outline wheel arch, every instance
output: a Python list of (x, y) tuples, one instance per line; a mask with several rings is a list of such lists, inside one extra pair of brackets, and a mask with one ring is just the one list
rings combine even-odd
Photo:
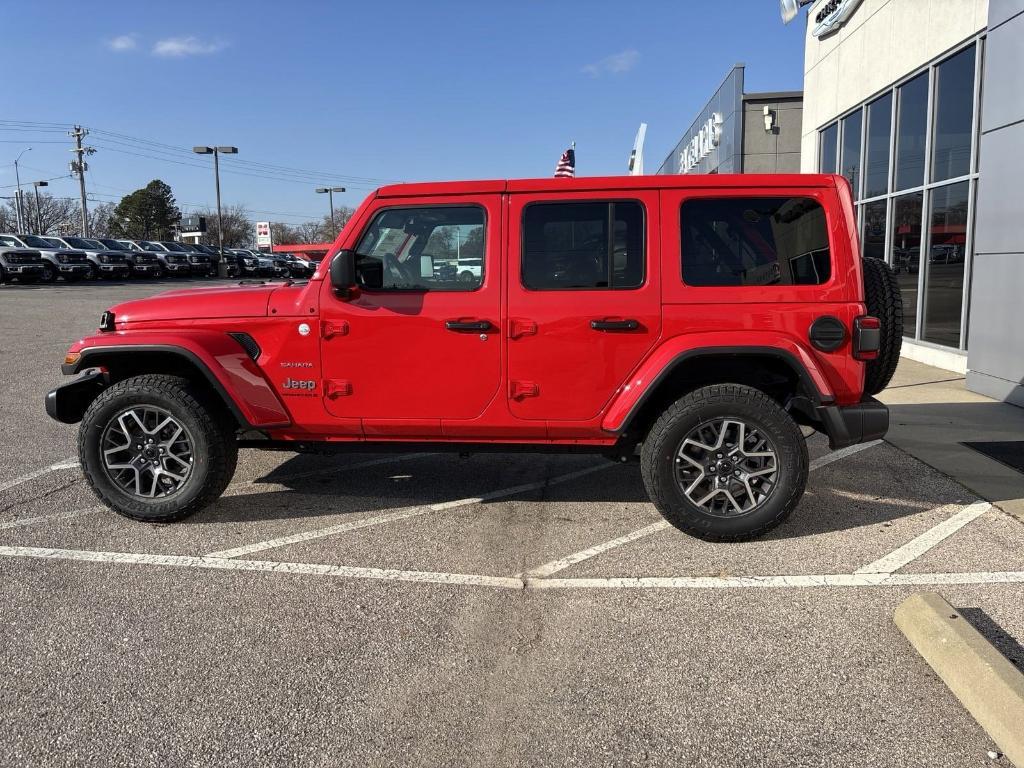
[[(230, 414), (240, 429), (260, 429), (290, 425), (290, 417), (260, 370), (236, 341), (225, 334), (225, 340), (237, 349), (231, 355), (215, 354), (208, 360), (198, 352), (183, 346), (158, 343), (95, 346), (82, 349), (76, 362), (61, 366), (66, 375), (93, 369), (102, 369), (107, 384), (146, 373), (158, 373), (182, 376), (198, 384), (208, 391)], [(81, 409), (78, 420), (92, 400), (80, 396), (74, 410)]]
[(678, 351), (633, 378), (630, 385), (624, 388), (608, 412), (602, 424), (604, 429), (629, 442), (640, 441), (663, 410), (673, 402), (689, 392), (709, 384), (724, 383), (744, 384), (763, 391), (805, 423), (814, 421), (810, 418), (814, 408), (835, 401), (832, 392), (819, 386), (820, 372), (810, 370), (795, 352), (779, 347), (759, 346), (717, 346), (693, 348)]

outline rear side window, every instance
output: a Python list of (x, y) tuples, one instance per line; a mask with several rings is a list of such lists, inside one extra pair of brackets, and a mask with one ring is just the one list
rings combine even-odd
[(645, 258), (644, 213), (642, 205), (634, 201), (538, 203), (527, 205), (523, 214), (522, 281), (525, 287), (532, 290), (598, 290), (639, 288), (643, 283)]
[(686, 200), (682, 205), (680, 217), (682, 277), (685, 284), (696, 286), (721, 286), (814, 285), (826, 283), (832, 274), (827, 225), (823, 207), (812, 198), (731, 197), (727, 198)]

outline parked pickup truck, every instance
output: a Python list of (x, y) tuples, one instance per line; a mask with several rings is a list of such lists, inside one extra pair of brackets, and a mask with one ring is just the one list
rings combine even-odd
[(0, 235), (0, 283), (15, 280), (23, 284), (33, 283), (41, 279), (44, 269), (44, 262), (38, 250), (31, 250), (17, 244), (13, 239), (6, 236)]
[[(861, 258), (850, 188), (841, 176), (779, 174), (620, 177), (404, 184), (380, 188), (363, 201), (310, 281), (178, 290), (113, 306), (102, 315), (98, 331), (71, 345), (62, 372), (79, 377), (46, 395), (46, 412), (63, 423), (79, 423), (79, 456), (86, 479), (102, 502), (138, 521), (174, 521), (215, 501), (231, 480), (239, 447), (295, 451), (403, 449), (596, 452), (617, 461), (638, 460), (647, 492), (663, 516), (677, 528), (708, 540), (741, 540), (761, 534), (782, 522), (798, 504), (807, 482), (809, 461), (801, 425), (826, 434), (833, 449), (880, 438), (888, 430), (888, 409), (873, 398), (894, 374), (902, 336), (902, 306), (895, 278), (882, 261)], [(480, 273), (435, 269), (471, 246), (481, 254)]]
[(13, 247), (32, 250), (38, 253), (43, 261), (43, 270), (40, 280), (45, 283), (53, 283), (60, 277), (69, 282), (76, 282), (88, 278), (92, 271), (86, 254), (81, 251), (57, 245), (47, 239), (36, 235), (22, 234), (1, 234), (0, 241)]

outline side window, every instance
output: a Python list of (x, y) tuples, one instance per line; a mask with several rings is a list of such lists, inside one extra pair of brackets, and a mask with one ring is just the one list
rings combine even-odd
[(357, 279), (360, 285), (370, 290), (471, 291), (481, 286), (484, 279), (485, 211), (477, 206), (398, 207), (384, 210), (376, 215), (360, 240), (356, 250)]
[(810, 198), (745, 198), (728, 198), (687, 200), (682, 204), (680, 213), (682, 278), (688, 286), (710, 286), (816, 285), (827, 282), (832, 272), (826, 219), (822, 205)]
[(632, 201), (604, 202), (535, 203), (527, 206), (523, 214), (522, 281), (525, 287), (532, 290), (628, 289), (640, 287), (644, 282), (645, 262), (644, 210), (640, 203)]

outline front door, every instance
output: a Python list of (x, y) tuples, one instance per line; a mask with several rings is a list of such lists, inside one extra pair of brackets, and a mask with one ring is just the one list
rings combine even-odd
[(508, 301), (508, 396), (511, 411), (517, 418), (580, 421), (594, 419), (655, 343), (661, 328), (658, 192), (631, 190), (620, 195), (570, 194), (513, 194), (509, 212)]
[(326, 279), (321, 304), (321, 326), (325, 405), (329, 413), (337, 417), (362, 419), (366, 435), (427, 436), (440, 435), (440, 420), (467, 420), (479, 416), (498, 393), (501, 375), (500, 338), (500, 194), (380, 200), (367, 214), (362, 230), (354, 241), (359, 289), (348, 301), (336, 295)]

